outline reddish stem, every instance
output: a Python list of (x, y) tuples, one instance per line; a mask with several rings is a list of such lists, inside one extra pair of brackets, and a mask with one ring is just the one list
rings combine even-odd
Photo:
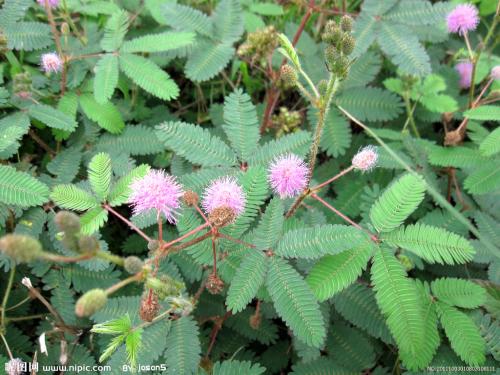
[(339, 178), (348, 173), (354, 169), (354, 166), (351, 165), (351, 166), (345, 169), (339, 173), (328, 180), (318, 185), (311, 188), (311, 191), (317, 191), (321, 189), (323, 187), (338, 179)]
[(317, 200), (336, 214), (344, 220), (356, 228), (365, 232), (369, 234), (371, 239), (376, 242), (378, 242), (378, 237), (373, 234), (369, 231), (365, 229), (345, 215), (317, 195), (313, 193), (311, 197)]
[(206, 228), (209, 224), (207, 223), (205, 223), (190, 231), (178, 238), (170, 242), (166, 243), (161, 246), (161, 251), (163, 251), (165, 250), (174, 244), (179, 242), (192, 235), (195, 234), (204, 228)]
[(135, 231), (142, 237), (147, 241), (150, 242), (151, 238), (148, 236), (141, 230), (129, 220), (127, 219), (116, 211), (110, 206), (107, 204), (103, 204), (103, 208), (117, 217), (125, 223), (132, 229)]

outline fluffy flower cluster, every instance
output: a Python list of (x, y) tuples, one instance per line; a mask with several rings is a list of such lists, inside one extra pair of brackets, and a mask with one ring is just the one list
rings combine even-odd
[(161, 170), (150, 170), (146, 176), (140, 179), (135, 180), (131, 185), (131, 193), (129, 201), (133, 207), (134, 214), (138, 214), (155, 208), (159, 212), (164, 214), (167, 220), (171, 223), (175, 223), (177, 211), (180, 207), (180, 199), (183, 194), (182, 188), (175, 178)]
[(269, 168), (268, 179), (273, 189), (281, 198), (294, 197), (304, 190), (308, 182), (308, 169), (304, 161), (294, 154), (288, 154), (277, 157), (272, 163)]
[(466, 62), (462, 62), (458, 63), (455, 67), (455, 69), (459, 74), (460, 75), (459, 86), (462, 88), (469, 88), (471, 84), (472, 77), (473, 65), (471, 62), (467, 61)]
[(453, 9), (447, 16), (447, 28), (450, 33), (459, 33), (459, 35), (463, 35), (468, 32), (475, 30), (479, 22), (479, 17), (477, 8), (471, 4), (460, 4)]
[(365, 172), (369, 171), (375, 167), (378, 159), (378, 154), (377, 149), (373, 146), (370, 145), (363, 148), (353, 157), (352, 162), (352, 166), (356, 169)]
[(235, 178), (226, 176), (213, 181), (206, 189), (203, 196), (202, 205), (204, 209), (208, 214), (212, 213), (215, 209), (223, 207), (228, 207), (234, 212), (235, 216), (239, 216), (244, 211), (246, 200), (243, 189), (237, 182)]
[(60, 71), (61, 71), (63, 64), (62, 60), (60, 58), (57, 53), (52, 52), (50, 53), (46, 53), (41, 56), (41, 67), (43, 71), (47, 73), (52, 72), (56, 73)]
[[(59, 6), (59, 0), (48, 0), (48, 3), (51, 8), (55, 8)], [(40, 6), (45, 7), (45, 0), (37, 0), (37, 2)]]

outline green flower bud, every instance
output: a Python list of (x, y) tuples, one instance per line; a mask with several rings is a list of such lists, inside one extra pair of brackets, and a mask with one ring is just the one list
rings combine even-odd
[(107, 301), (107, 296), (106, 292), (102, 289), (93, 289), (88, 291), (79, 298), (76, 304), (75, 309), (75, 314), (79, 317), (88, 317), (92, 315), (98, 311), (106, 305)]
[(65, 36), (71, 35), (70, 34), (70, 28), (67, 22), (63, 22), (61, 25), (61, 34)]
[(345, 15), (341, 18), (340, 23), (341, 29), (346, 32), (350, 32), (352, 30), (353, 24), (353, 20), (350, 16), (346, 15)]
[(348, 57), (344, 56), (340, 56), (336, 63), (334, 67), (334, 71), (339, 77), (340, 78), (344, 78), (346, 77), (349, 70), (350, 65), (350, 61)]
[(342, 38), (342, 52), (346, 55), (350, 55), (353, 51), (355, 47), (355, 39), (349, 34), (344, 34), (344, 35)]
[(66, 211), (60, 211), (54, 216), (54, 221), (60, 231), (64, 232), (67, 235), (75, 235), (79, 233), (81, 228), (79, 216), (72, 212)]
[(159, 278), (153, 277), (148, 277), (145, 284), (146, 287), (152, 289), (158, 296), (160, 300), (164, 300), (166, 298), (170, 296), (178, 295), (183, 288), (185, 287), (183, 283), (179, 282), (168, 276), (164, 275)]
[(328, 82), (327, 80), (321, 80), (318, 84), (318, 90), (320, 94), (321, 95), (325, 95), (327, 90)]
[(327, 66), (330, 71), (334, 70), (337, 61), (340, 57), (340, 53), (337, 51), (336, 47), (332, 45), (328, 45), (325, 49), (325, 59)]
[(95, 253), (99, 251), (100, 247), (98, 240), (93, 236), (83, 236), (79, 238), (78, 243), (78, 249), (80, 253)]
[(15, 234), (8, 234), (0, 238), (0, 251), (19, 263), (28, 263), (37, 260), (43, 256), (43, 251), (42, 246), (38, 240), (28, 236)]
[(325, 32), (322, 34), (322, 38), (326, 43), (334, 45), (338, 44), (340, 42), (342, 35), (342, 31), (339, 26), (338, 27), (335, 23), (332, 27), (325, 28)]
[(149, 241), (147, 246), (148, 250), (152, 252), (156, 251), (159, 247), (159, 241), (157, 240), (152, 240), (150, 241)]
[(127, 272), (131, 274), (135, 274), (141, 271), (144, 265), (144, 263), (141, 259), (136, 256), (129, 256), (125, 258), (124, 263), (124, 267)]
[(280, 75), (280, 79), (283, 84), (284, 88), (289, 88), (294, 87), (297, 83), (298, 79), (298, 75), (295, 69), (291, 66), (287, 64), (281, 67)]

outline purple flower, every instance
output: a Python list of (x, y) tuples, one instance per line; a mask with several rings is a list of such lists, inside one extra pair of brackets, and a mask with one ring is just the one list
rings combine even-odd
[(150, 170), (143, 178), (135, 180), (130, 186), (132, 191), (128, 201), (133, 207), (134, 214), (138, 214), (155, 208), (159, 213), (163, 213), (168, 221), (174, 224), (176, 221), (175, 215), (177, 214), (176, 210), (180, 208), (180, 198), (183, 194), (183, 190), (174, 177), (166, 173), (162, 170)]
[(490, 74), (492, 79), (496, 80), (500, 80), (500, 65), (496, 65), (498, 66), (493, 67)]
[(52, 52), (50, 53), (46, 53), (42, 55), (41, 60), (41, 64), (42, 70), (46, 72), (46, 73), (53, 72), (55, 73), (61, 71), (63, 63), (58, 54)]
[(377, 149), (373, 146), (370, 145), (363, 148), (353, 157), (352, 162), (352, 166), (356, 169), (365, 172), (369, 171), (375, 167), (378, 159), (378, 154)]
[(302, 192), (307, 185), (308, 181), (309, 173), (307, 166), (299, 157), (293, 154), (285, 154), (274, 159), (269, 168), (268, 178), (273, 189), (281, 198), (293, 197)]
[[(55, 8), (58, 7), (59, 3), (59, 0), (48, 0), (49, 5), (51, 8)], [(37, 2), (40, 6), (45, 7), (45, 0), (37, 0)]]
[(244, 211), (246, 200), (242, 187), (237, 182), (235, 178), (226, 176), (213, 181), (206, 189), (203, 196), (202, 206), (209, 215), (215, 208), (228, 207), (233, 210), (236, 217)]
[(476, 7), (470, 4), (460, 4), (453, 9), (447, 16), (447, 25), (449, 33), (458, 33), (463, 36), (467, 32), (475, 30), (479, 22), (478, 11)]
[(467, 61), (466, 62), (462, 62), (458, 63), (455, 67), (455, 70), (459, 73), (460, 77), (459, 86), (462, 88), (469, 88), (471, 84), (472, 77), (473, 65), (471, 62)]

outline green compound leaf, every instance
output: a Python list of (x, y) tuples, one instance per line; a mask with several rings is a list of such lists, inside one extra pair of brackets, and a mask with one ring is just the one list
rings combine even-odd
[(278, 314), (286, 323), (297, 337), (308, 345), (319, 348), (323, 344), (326, 334), (324, 323), (318, 304), (312, 292), (304, 280), (296, 270), (286, 261), (275, 256), (270, 258), (269, 263), (269, 268), (266, 281), (266, 285)]
[(430, 263), (449, 264), (451, 265), (467, 263), (473, 259), (475, 251), (469, 241), (458, 235), (441, 228), (434, 227), (423, 224), (416, 224), (400, 228), (397, 230), (384, 234), (381, 238), (389, 244), (409, 250)]
[(68, 184), (64, 185), (58, 185), (54, 187), (50, 197), (59, 207), (80, 211), (84, 211), (99, 205), (99, 201), (93, 196), (86, 191), (79, 188), (74, 185)]
[(245, 255), (234, 277), (231, 282), (228, 292), (226, 302), (227, 308), (235, 313), (242, 311), (255, 296), (265, 280), (268, 268), (268, 263), (266, 257), (263, 252), (249, 248), (250, 251)]
[(432, 282), (431, 284), (432, 292), (440, 301), (458, 307), (471, 309), (476, 308), (482, 305), (486, 302), (486, 290), (479, 285), (467, 280), (452, 278), (442, 278)]
[(372, 281), (376, 295), (377, 303), (387, 320), (387, 324), (399, 348), (409, 354), (415, 356), (421, 351), (423, 346), (425, 329), (423, 315), (422, 305), (418, 291), (414, 282), (408, 278), (402, 265), (390, 250), (381, 248), (375, 254), (373, 258), (373, 264), (371, 269)]
[(185, 70), (187, 77), (196, 82), (203, 82), (212, 78), (228, 65), (235, 51), (230, 43), (220, 42), (216, 42), (209, 40), (200, 40), (196, 45), (193, 52), (190, 54), (186, 63)]
[(0, 202), (11, 205), (18, 205), (24, 207), (40, 205), (46, 202), (49, 197), (49, 189), (46, 185), (27, 173), (18, 171), (12, 167), (0, 165)]
[(112, 15), (108, 20), (105, 27), (103, 40), (102, 38), (101, 42), (101, 46), (105, 51), (110, 52), (116, 51), (121, 45), (128, 28), (129, 18), (127, 12), (120, 10)]
[(39, 121), (52, 128), (59, 129), (71, 132), (77, 127), (77, 123), (74, 119), (62, 112), (54, 108), (44, 104), (36, 104), (29, 107), (28, 111), (28, 115), (33, 118)]
[(143, 89), (153, 95), (161, 99), (168, 100), (175, 99), (179, 94), (179, 88), (175, 82), (170, 77), (170, 76), (153, 62), (141, 56), (124, 53), (119, 56), (120, 69), (134, 82)]
[(84, 94), (80, 96), (80, 104), (83, 111), (88, 118), (94, 121), (102, 128), (113, 134), (117, 134), (121, 133), (125, 126), (125, 125), (120, 112), (116, 106), (110, 102), (106, 102), (103, 104), (98, 103), (92, 94)]
[(191, 316), (182, 317), (172, 322), (172, 327), (167, 337), (167, 343), (164, 356), (167, 366), (167, 370), (166, 374), (171, 375), (190, 375), (195, 373), (199, 363), (201, 350), (198, 335), (198, 328), (196, 323)]
[(117, 85), (119, 76), (118, 57), (111, 54), (106, 54), (97, 63), (95, 68), (94, 89), (94, 96), (97, 103), (102, 104), (106, 103), (112, 96)]
[(192, 32), (165, 32), (160, 34), (148, 35), (130, 40), (124, 42), (121, 48), (121, 52), (129, 53), (146, 52), (150, 53), (155, 52), (162, 52), (171, 50), (192, 45), (194, 42), (195, 34)]
[(114, 185), (112, 190), (109, 195), (109, 204), (112, 206), (118, 206), (126, 203), (128, 199), (131, 192), (130, 184), (136, 179), (139, 179), (145, 176), (149, 172), (150, 168), (147, 164), (142, 164), (135, 168), (127, 174), (119, 179)]
[(89, 164), (88, 169), (88, 175), (89, 181), (94, 192), (99, 199), (103, 202), (108, 197), (111, 183), (112, 172), (111, 165), (111, 158), (109, 154), (103, 153), (99, 153), (92, 158)]
[(172, 150), (192, 163), (208, 167), (221, 165), (224, 166), (231, 166), (236, 164), (236, 157), (234, 153), (221, 139), (216, 136), (212, 136), (208, 130), (196, 125), (180, 122), (168, 122), (156, 126), (156, 133), (159, 140), (168, 148)]
[(409, 215), (416, 209), (423, 199), (425, 194), (426, 186), (422, 178), (412, 174), (405, 174), (389, 186), (383, 193), (371, 208), (370, 213), (370, 218), (377, 231), (382, 232), (388, 232), (400, 226)]

